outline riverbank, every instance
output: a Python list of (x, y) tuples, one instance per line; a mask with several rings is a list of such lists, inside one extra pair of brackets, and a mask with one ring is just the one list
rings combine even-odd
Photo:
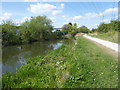
[(36, 42), (29, 44), (20, 45), (8, 46), (2, 47), (2, 62), (1, 60), (2, 68), (2, 73), (0, 74), (3, 74), (7, 72), (10, 72), (15, 73), (17, 68), (18, 68), (23, 65), (25, 65), (28, 59), (33, 57), (40, 56), (44, 56), (48, 54), (50, 52), (54, 50), (59, 48), (63, 43), (66, 44), (72, 42), (72, 39), (67, 39), (65, 40), (57, 40), (40, 42)]
[(82, 37), (81, 37), (76, 40), (76, 41), (69, 45), (63, 45), (59, 48), (58, 49), (51, 52), (47, 55), (43, 57), (37, 57), (29, 59), (26, 65), (23, 65), (14, 75), (8, 74), (4, 75), (3, 78), (3, 88), (116, 88), (118, 84), (118, 67), (117, 58), (114, 57), (105, 52), (98, 46), (94, 43)]

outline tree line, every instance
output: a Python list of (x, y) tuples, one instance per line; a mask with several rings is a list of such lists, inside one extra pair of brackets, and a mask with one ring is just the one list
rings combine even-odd
[(15, 25), (12, 21), (3, 21), (3, 22), (0, 26), (2, 29), (1, 28), (2, 32), (2, 44), (5, 45), (12, 45), (26, 43), (30, 43), (36, 41), (42, 41), (54, 39), (62, 38), (62, 36), (60, 32), (59, 31), (53, 32), (51, 31), (53, 30), (52, 21), (48, 18), (45, 16), (39, 16), (35, 17), (31, 17), (31, 20), (27, 20), (20, 25), (19, 26)]
[(102, 33), (106, 33), (110, 31), (120, 31), (120, 21), (118, 20), (111, 20), (111, 22), (107, 24), (103, 23), (100, 24), (97, 28), (93, 29), (90, 31), (91, 33), (94, 32)]
[(35, 41), (40, 41), (53, 40), (60, 39), (64, 38), (66, 34), (71, 34), (71, 36), (77, 35), (75, 34), (78, 33), (92, 33), (96, 32), (101, 33), (105, 33), (111, 31), (120, 31), (119, 24), (120, 26), (120, 21), (116, 20), (114, 20), (107, 24), (103, 23), (102, 23), (96, 28), (91, 30), (89, 29), (85, 26), (77, 27), (77, 23), (73, 23), (69, 22), (68, 24), (64, 24), (62, 27), (62, 30), (57, 30), (53, 32), (52, 20), (51, 20), (45, 16), (38, 16), (36, 17), (31, 17), (31, 19), (29, 20), (27, 20), (18, 26), (11, 21), (3, 21), (2, 25), (1, 23), (0, 26), (0, 38), (2, 38), (2, 45), (11, 45), (27, 43), (31, 43)]
[(63, 25), (62, 30), (62, 32), (66, 32), (65, 33), (74, 35), (76, 33), (81, 33), (79, 32), (84, 33), (89, 33), (90, 30), (85, 26), (80, 26), (82, 27), (77, 28), (77, 24), (76, 23), (72, 24), (70, 21), (70, 23)]
[(63, 25), (62, 30), (64, 32), (68, 34), (76, 35), (74, 34), (79, 33), (88, 33), (86, 34), (91, 33), (97, 32), (100, 33), (106, 33), (110, 31), (120, 31), (120, 30), (119, 26), (120, 28), (119, 24), (120, 26), (120, 21), (116, 20), (112, 20), (111, 22), (107, 24), (103, 23), (99, 24), (100, 25), (96, 28), (91, 29), (93, 30), (88, 29), (86, 26), (82, 26), (77, 28), (77, 24), (76, 23), (72, 24), (71, 22), (67, 24)]

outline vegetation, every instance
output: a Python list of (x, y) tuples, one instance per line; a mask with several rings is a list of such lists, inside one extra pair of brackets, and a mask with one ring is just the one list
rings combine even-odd
[(76, 23), (72, 24), (70, 21), (70, 23), (63, 25), (62, 30), (62, 32), (65, 32), (67, 34), (71, 34), (73, 36), (77, 33), (89, 33), (90, 31), (86, 26), (82, 26), (78, 28), (77, 29), (77, 24)]
[(3, 76), (3, 88), (117, 88), (118, 82), (118, 67), (117, 58), (114, 57), (107, 53), (103, 52), (103, 49), (92, 42), (82, 37), (81, 37), (78, 39), (73, 43), (69, 45), (62, 45), (61, 47), (54, 51), (49, 53), (47, 56), (43, 57), (41, 57), (41, 56), (29, 59), (27, 64), (21, 67), (17, 70), (16, 74), (13, 75), (8, 73)]
[(3, 45), (7, 45), (9, 41), (9, 44), (13, 44), (20, 43), (19, 38), (20, 40), (20, 34), (17, 32), (19, 32), (16, 26), (15, 27), (15, 23), (14, 25), (11, 21), (4, 21), (2, 25), (2, 37), (3, 43), (2, 41)]
[(98, 33), (98, 35), (90, 35), (97, 38), (99, 38), (113, 42), (118, 43), (118, 32), (116, 31), (110, 31), (106, 33)]
[[(3, 21), (2, 26), (1, 24), (2, 28), (2, 33), (3, 45), (11, 45), (25, 43), (30, 43), (34, 41), (41, 41), (53, 39), (58, 39), (60, 37), (61, 39), (61, 36), (59, 36), (63, 34), (61, 34), (57, 35), (59, 34), (55, 32), (55, 33), (52, 32), (53, 28), (52, 23), (52, 21), (45, 16), (38, 16), (36, 17), (31, 17), (31, 20), (28, 21), (28, 20), (24, 22), (19, 26), (17, 26), (13, 23), (10, 21)], [(59, 33), (61, 33), (60, 30)]]
[(107, 24), (103, 23), (102, 23), (97, 27), (99, 28), (93, 29), (92, 28), (92, 32), (105, 33), (106, 33), (110, 31), (120, 31), (119, 24), (120, 26), (120, 21), (116, 20), (112, 20), (111, 22)]
[[(23, 22), (20, 26), (16, 26), (15, 24), (10, 21), (3, 21), (3, 22), (0, 26), (1, 28), (2, 26), (2, 37), (3, 41), (2, 44), (5, 45), (10, 45), (26, 43), (30, 43), (36, 41), (42, 41), (54, 39), (60, 39), (64, 37), (64, 35), (69, 34), (71, 34), (73, 36), (77, 33), (92, 33), (97, 32), (98, 34), (98, 36), (95, 36), (99, 38), (99, 37), (103, 39), (109, 40), (114, 42), (118, 42), (118, 40), (116, 32), (120, 30), (118, 26), (120, 23), (120, 21), (116, 20), (112, 21), (109, 23), (108, 24), (102, 23), (97, 27), (99, 28), (93, 29), (90, 31), (86, 26), (82, 26), (78, 28), (77, 29), (77, 25), (76, 23), (72, 24), (71, 22), (67, 24), (63, 25), (62, 30), (63, 31), (58, 30), (54, 32), (51, 30), (53, 30), (52, 21), (48, 18), (45, 16), (38, 16), (36, 17), (31, 17), (31, 20)], [(115, 36), (114, 37), (113, 39), (111, 38), (110, 40), (111, 35)]]
[[(7, 73), (2, 77), (3, 83), (3, 88), (117, 88), (118, 80), (118, 67), (117, 58), (116, 58), (105, 52), (103, 52), (103, 48), (99, 47), (94, 43), (82, 37), (76, 40), (76, 41), (69, 45), (63, 45), (58, 49), (52, 52), (45, 56), (40, 56), (32, 58), (28, 60), (27, 64), (20, 67), (15, 74)], [(2, 25), (0, 25), (1, 28), (2, 26), (2, 33), (3, 45), (10, 45), (26, 43), (30, 43), (36, 41), (42, 41), (54, 39), (60, 39), (64, 37), (64, 35), (69, 34), (73, 36), (77, 33), (92, 33), (97, 31), (98, 35), (93, 35), (93, 36), (111, 41), (116, 42), (118, 42), (118, 38), (117, 35), (120, 30), (118, 26), (120, 24), (119, 21), (111, 21), (111, 23), (107, 24), (101, 23), (96, 29), (92, 29), (92, 31), (89, 30), (86, 26), (82, 26), (78, 28), (76, 23), (72, 24), (71, 22), (62, 26), (62, 31), (59, 30), (53, 31), (52, 21), (48, 18), (45, 16), (38, 16), (36, 17), (31, 17), (31, 20), (26, 21), (21, 24), (20, 26), (16, 26), (15, 24), (10, 21), (4, 21)]]
[(78, 32), (87, 33), (89, 33), (90, 30), (85, 26), (80, 27), (78, 28)]
[(69, 33), (70, 34), (74, 31), (74, 27), (73, 27), (72, 23), (68, 23), (68, 24), (63, 25), (62, 30), (62, 32), (64, 32), (68, 34)]
[(93, 29), (92, 29), (91, 33), (97, 32), (96, 33), (98, 34), (96, 35), (90, 35), (92, 36), (103, 39), (117, 43), (118, 43), (118, 31), (120, 31), (119, 25), (120, 23), (120, 21), (114, 20), (115, 21), (111, 21), (111, 22), (107, 24), (102, 23), (97, 27), (99, 28)]

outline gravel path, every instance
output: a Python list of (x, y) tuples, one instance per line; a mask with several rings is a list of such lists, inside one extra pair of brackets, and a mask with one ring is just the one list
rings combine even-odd
[(108, 48), (109, 48), (118, 52), (120, 52), (120, 50), (118, 50), (118, 45), (119, 44), (108, 41), (96, 38), (86, 35), (83, 35), (83, 37), (84, 37), (91, 40), (96, 42), (107, 47)]

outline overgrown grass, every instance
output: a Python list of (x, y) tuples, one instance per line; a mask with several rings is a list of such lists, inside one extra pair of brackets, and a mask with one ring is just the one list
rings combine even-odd
[(113, 42), (118, 43), (118, 32), (116, 31), (110, 31), (106, 33), (98, 33), (98, 35), (91, 35), (91, 36), (99, 38)]
[(3, 88), (114, 88), (118, 87), (118, 66), (116, 58), (111, 56), (103, 51), (103, 50), (94, 43), (81, 37), (80, 38), (70, 45), (63, 45), (58, 49), (48, 54), (47, 56), (43, 57), (39, 57), (31, 58), (28, 62), (28, 64), (21, 67), (18, 70), (14, 75), (9, 74), (9, 73), (3, 76)]

